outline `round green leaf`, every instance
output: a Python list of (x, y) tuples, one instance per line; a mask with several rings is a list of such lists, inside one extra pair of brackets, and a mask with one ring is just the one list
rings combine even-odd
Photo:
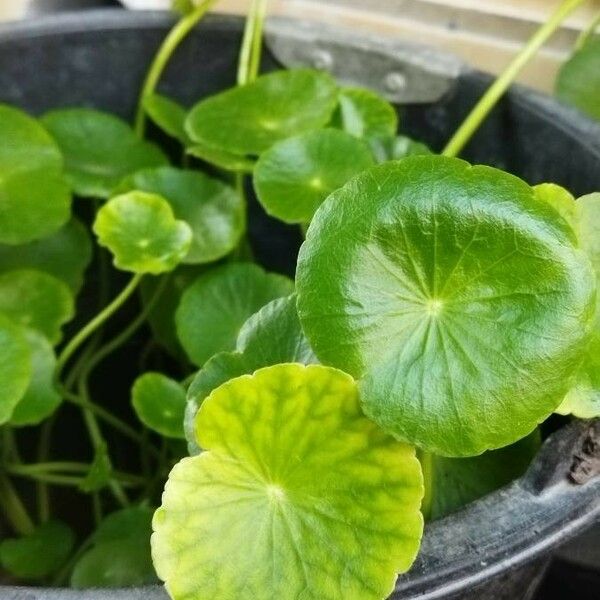
[(409, 158), (370, 169), (330, 196), (315, 215), (300, 253), (297, 272), (298, 305), (301, 324), (318, 358), (361, 379), (361, 396), (365, 412), (388, 432), (434, 453), (447, 456), (468, 456), (510, 444), (528, 434), (555, 409), (565, 392), (588, 339), (593, 317), (594, 279), (588, 259), (575, 245), (573, 231), (555, 210), (536, 200), (532, 189), (520, 179), (498, 170), (440, 156)]
[(398, 128), (398, 116), (394, 107), (383, 98), (373, 91), (362, 88), (342, 88), (339, 93), (339, 106), (334, 118), (334, 123), (342, 128), (351, 135), (365, 139), (396, 135)]
[(150, 551), (151, 520), (152, 510), (142, 507), (133, 507), (113, 513), (104, 520), (93, 535), (93, 546), (78, 560), (71, 577), (71, 586), (77, 589), (94, 588), (110, 588), (148, 585), (157, 581), (152, 563)]
[(145, 373), (136, 380), (132, 389), (132, 403), (138, 417), (147, 427), (167, 437), (176, 438), (184, 438), (183, 427), (184, 414), (186, 402), (186, 390), (181, 384), (159, 373)]
[(67, 283), (74, 293), (78, 292), (82, 285), (85, 271), (91, 260), (92, 254), (92, 245), (90, 236), (83, 224), (76, 219), (72, 220), (50, 236), (18, 246), (6, 245), (0, 245), (0, 271), (6, 271), (16, 269), (33, 269), (45, 272), (58, 278)]
[(21, 325), (27, 327), (35, 329), (43, 334), (54, 344), (58, 343), (62, 336), (61, 327), (71, 319), (75, 313), (74, 300), (72, 292), (64, 282), (51, 275), (40, 271), (23, 269), (5, 272), (0, 274), (0, 311)]
[(109, 249), (114, 256), (114, 263), (117, 268), (127, 271), (156, 275), (173, 269), (186, 257), (192, 242), (192, 232), (188, 224), (176, 219), (170, 204), (160, 196), (143, 192), (135, 191), (113, 197), (98, 211), (93, 229), (98, 238), (99, 244)]
[(306, 133), (278, 142), (260, 156), (254, 172), (254, 184), (258, 198), (269, 214), (289, 223), (309, 222), (317, 209), (329, 194), (345, 184), (349, 179), (373, 165), (373, 158), (366, 143), (342, 131), (334, 129), (324, 129)]
[(297, 69), (277, 72), (259, 77), (256, 81), (247, 85), (233, 88), (202, 101), (193, 108), (187, 118), (185, 127), (188, 134), (194, 142), (238, 155), (258, 155), (278, 141), (303, 132), (321, 128), (329, 122), (337, 102), (337, 87), (332, 77), (326, 73), (307, 69)]
[(286, 296), (293, 292), (293, 282), (286, 277), (277, 274), (267, 273), (258, 265), (247, 263), (231, 263), (215, 269), (199, 277), (183, 294), (175, 317), (178, 336), (191, 361), (200, 367), (211, 357), (220, 351), (233, 350), (241, 327), (248, 318), (268, 302), (276, 298)]
[(16, 325), (0, 312), (0, 390), (2, 390), (0, 397), (0, 424), (6, 423), (11, 417), (15, 408), (26, 392), (32, 376), (32, 360), (30, 348), (24, 329)]
[(195, 376), (187, 391), (187, 402), (184, 417), (184, 431), (190, 455), (197, 455), (201, 450), (196, 441), (195, 430), (195, 418), (200, 406), (213, 390), (230, 380), (240, 376), (253, 373), (256, 368), (243, 353), (235, 352), (222, 352), (215, 355), (205, 363)]
[(155, 567), (172, 598), (208, 598), (252, 600), (259, 598), (381, 600), (392, 592), (397, 573), (407, 571), (416, 556), (422, 533), (422, 518), (419, 509), (423, 491), (420, 468), (413, 449), (394, 440), (361, 414), (356, 384), (348, 375), (328, 367), (287, 364), (270, 367), (233, 380), (214, 391), (201, 407), (197, 419), (198, 442), (209, 451), (183, 460), (173, 469), (153, 521), (152, 551)]
[(544, 183), (533, 187), (537, 199), (550, 205), (574, 228), (576, 224), (576, 209), (574, 196), (566, 189), (558, 185), (550, 183)]
[(182, 262), (194, 264), (212, 262), (221, 258), (231, 252), (238, 244), (245, 227), (245, 205), (239, 194), (231, 187), (198, 171), (182, 170), (169, 167), (140, 171), (124, 181), (119, 187), (120, 193), (135, 190), (156, 194), (167, 200), (173, 209), (176, 218), (186, 222), (191, 228), (193, 236), (190, 248)]
[(43, 117), (42, 122), (57, 142), (65, 158), (67, 176), (74, 192), (80, 196), (98, 198), (108, 198), (114, 189), (124, 177), (140, 169), (164, 165), (169, 162), (159, 148), (153, 144), (139, 139), (127, 123), (114, 115), (90, 109), (73, 108), (51, 111)]
[(237, 351), (243, 353), (255, 364), (256, 368), (289, 362), (305, 364), (312, 364), (318, 362), (301, 327), (296, 308), (296, 295), (291, 295), (284, 298), (279, 298), (267, 304), (247, 320), (241, 329), (236, 344)]
[(41, 525), (31, 534), (20, 538), (6, 539), (0, 542), (0, 562), (3, 568), (15, 576), (22, 579), (39, 579), (47, 576), (56, 573), (65, 562), (72, 550), (75, 542), (75, 537), (71, 529), (63, 522), (52, 520)]
[(431, 455), (427, 456), (422, 463), (426, 486), (426, 491), (424, 504), (428, 504), (429, 518), (433, 520), (443, 517), (490, 493), (507, 485), (524, 474), (540, 448), (541, 440), (539, 430), (536, 429), (533, 433), (512, 445), (496, 450), (486, 452), (478, 456), (466, 458), (448, 458)]
[(45, 130), (37, 121), (18, 109), (0, 103), (0, 138), (2, 142), (0, 150), (0, 244), (21, 244), (50, 235), (60, 227), (69, 219), (71, 199), (68, 187), (62, 175), (63, 161), (59, 148)]
[(600, 34), (591, 37), (581, 49), (575, 52), (571, 58), (561, 67), (556, 83), (556, 93), (559, 99), (574, 106), (591, 117), (600, 120)]
[[(581, 246), (590, 259), (595, 270), (598, 281), (600, 282), (600, 192), (597, 192), (578, 198), (576, 202), (576, 219), (577, 221), (575, 229)], [(600, 326), (600, 294), (598, 295), (599, 305), (599, 328)]]
[(205, 144), (196, 143), (186, 150), (188, 154), (227, 171), (246, 173), (252, 173), (256, 163), (255, 159), (233, 154), (213, 147)]
[(429, 155), (433, 153), (427, 145), (405, 136), (395, 136), (391, 137), (387, 136), (386, 137), (374, 138), (369, 140), (370, 145), (375, 158), (378, 163), (394, 160), (400, 160), (410, 156)]
[(144, 109), (146, 113), (155, 124), (169, 135), (177, 139), (184, 145), (188, 145), (190, 141), (184, 129), (184, 123), (187, 116), (187, 112), (185, 108), (178, 103), (167, 97), (157, 94), (150, 94), (144, 98), (143, 103)]
[(52, 346), (42, 334), (32, 329), (28, 329), (25, 334), (30, 347), (32, 370), (31, 380), (26, 392), (17, 405), (10, 419), (10, 425), (15, 426), (36, 425), (50, 416), (60, 405), (62, 398), (54, 386), (54, 378), (56, 359)]

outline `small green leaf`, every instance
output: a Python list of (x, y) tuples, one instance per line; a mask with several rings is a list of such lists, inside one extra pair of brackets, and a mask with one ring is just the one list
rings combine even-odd
[(78, 589), (91, 588), (142, 586), (154, 583), (156, 579), (150, 552), (150, 543), (152, 510), (144, 507), (132, 507), (115, 512), (105, 518), (93, 535), (91, 548), (79, 559), (72, 573), (71, 586)]
[(372, 151), (378, 163), (402, 159), (410, 156), (429, 155), (433, 153), (428, 146), (420, 142), (414, 140), (406, 136), (395, 136), (393, 137), (382, 137), (369, 140)]
[(183, 459), (172, 471), (153, 521), (152, 554), (157, 571), (173, 600), (188, 598), (235, 598), (241, 600), (264, 598), (343, 598), (347, 600), (381, 600), (391, 593), (398, 573), (408, 570), (418, 551), (423, 525), (419, 509), (423, 491), (421, 471), (413, 449), (385, 434), (361, 413), (356, 383), (347, 375), (329, 367), (288, 364), (270, 367), (233, 380), (214, 391), (204, 403), (197, 416), (198, 441), (208, 452)]
[(199, 277), (183, 294), (175, 317), (178, 336), (187, 354), (194, 364), (201, 367), (210, 357), (219, 352), (234, 349), (239, 331), (246, 320), (269, 301), (276, 298), (286, 296), (293, 292), (293, 282), (286, 277), (266, 272), (258, 265), (247, 263), (231, 263), (215, 269)]
[(51, 111), (43, 117), (42, 122), (57, 142), (65, 157), (67, 176), (75, 193), (82, 197), (107, 198), (123, 178), (140, 169), (165, 165), (168, 161), (160, 149), (153, 144), (139, 139), (127, 123), (114, 115), (90, 109), (74, 108)]
[(262, 76), (251, 84), (233, 88), (202, 101), (193, 108), (187, 118), (185, 127), (188, 134), (194, 142), (239, 156), (258, 155), (278, 141), (303, 132), (320, 128), (328, 124), (337, 102), (337, 87), (332, 77), (326, 73), (307, 69), (296, 69), (277, 72)]
[(42, 333), (54, 344), (58, 343), (62, 336), (61, 327), (71, 319), (75, 313), (74, 300), (72, 292), (64, 282), (49, 274), (34, 270), (22, 269), (5, 272), (0, 274), (0, 311), (24, 327), (32, 328)]
[(536, 200), (533, 189), (518, 178), (491, 167), (471, 166), (461, 160), (431, 155), (382, 164), (363, 173), (328, 198), (315, 215), (299, 256), (297, 272), (298, 307), (301, 324), (318, 358), (361, 379), (361, 397), (365, 412), (387, 431), (430, 452), (445, 456), (470, 456), (505, 446), (525, 436), (556, 409), (567, 388), (589, 339), (594, 313), (594, 278), (588, 259), (578, 247), (572, 230), (554, 209)]
[(54, 378), (56, 362), (56, 358), (52, 347), (44, 335), (33, 329), (28, 329), (25, 334), (30, 347), (32, 370), (31, 380), (26, 392), (17, 405), (10, 419), (10, 425), (14, 426), (37, 425), (54, 413), (62, 401), (62, 397), (54, 387)]
[(559, 99), (574, 106), (589, 116), (600, 120), (600, 35), (594, 35), (561, 67), (556, 83), (556, 93)]
[(63, 176), (63, 161), (59, 148), (44, 129), (37, 121), (18, 109), (0, 103), (0, 138), (2, 142), (0, 149), (0, 244), (22, 244), (50, 235), (69, 220), (71, 199), (68, 187)]
[(73, 548), (75, 540), (72, 530), (65, 524), (59, 521), (53, 520), (40, 525), (32, 534), (20, 538), (6, 539), (0, 542), (0, 562), (5, 570), (17, 577), (23, 579), (39, 579), (55, 573), (65, 562)]
[(50, 236), (18, 246), (8, 245), (0, 245), (0, 271), (6, 271), (16, 269), (32, 269), (42, 271), (54, 276), (63, 281), (72, 289), (73, 293), (77, 293), (83, 285), (83, 276), (92, 258), (92, 244), (90, 235), (82, 223), (76, 219), (73, 219)]
[(95, 448), (94, 457), (88, 472), (79, 486), (80, 490), (87, 493), (98, 491), (107, 486), (111, 478), (113, 469), (112, 465), (106, 444), (102, 443)]
[(6, 423), (11, 417), (18, 403), (23, 397), (30, 383), (32, 375), (32, 361), (31, 352), (24, 329), (16, 325), (0, 312), (0, 391), (0, 424)]
[(187, 111), (183, 106), (169, 98), (155, 93), (145, 97), (143, 101), (144, 110), (151, 120), (161, 129), (171, 136), (177, 139), (184, 145), (188, 145), (190, 141), (184, 129), (184, 123), (187, 116)]
[(245, 205), (239, 194), (231, 187), (198, 171), (182, 170), (169, 167), (139, 171), (119, 185), (119, 192), (127, 192), (137, 190), (158, 195), (168, 201), (174, 211), (175, 217), (187, 223), (191, 228), (193, 235), (191, 246), (182, 262), (190, 264), (208, 263), (220, 259), (232, 251), (238, 244), (245, 227)]
[(132, 389), (132, 403), (138, 417), (146, 426), (166, 437), (184, 439), (183, 425), (186, 400), (186, 390), (181, 384), (160, 373), (145, 373), (136, 380)]
[(566, 189), (558, 185), (550, 183), (545, 183), (534, 186), (534, 190), (536, 198), (541, 201), (550, 204), (572, 227), (576, 227), (576, 209), (574, 196)]
[(237, 351), (243, 353), (256, 365), (255, 369), (276, 364), (289, 362), (305, 364), (314, 364), (318, 361), (301, 327), (296, 308), (296, 294), (290, 296), (273, 300), (248, 319), (240, 330), (236, 346)]
[(339, 105), (333, 120), (334, 124), (338, 125), (348, 133), (354, 136), (366, 139), (388, 136), (395, 136), (398, 129), (398, 116), (394, 107), (378, 94), (368, 89), (360, 88), (342, 88), (339, 93)]
[(309, 222), (317, 209), (329, 194), (345, 184), (349, 179), (373, 165), (373, 158), (366, 143), (342, 131), (334, 129), (323, 129), (302, 134), (279, 142), (263, 153), (257, 163), (254, 174), (254, 184), (259, 200), (269, 214), (289, 223), (298, 223)]
[(296, 296), (292, 295), (274, 300), (266, 305), (248, 319), (242, 327), (237, 340), (237, 352), (224, 352), (217, 354), (207, 361), (194, 378), (188, 390), (184, 426), (190, 454), (197, 454), (200, 450), (195, 442), (193, 422), (198, 409), (206, 397), (216, 388), (227, 381), (244, 374), (251, 374), (257, 369), (281, 363), (292, 363), (310, 364), (318, 362), (301, 328), (296, 309)]
[(510, 483), (523, 475), (540, 448), (541, 440), (539, 430), (536, 429), (533, 433), (512, 445), (496, 450), (486, 452), (478, 456), (467, 458), (447, 458), (430, 455), (427, 459), (432, 462), (423, 464), (426, 486), (426, 498), (430, 497), (429, 519), (438, 519), (458, 510), (470, 503)]
[(242, 156), (236, 155), (208, 145), (195, 142), (193, 146), (186, 149), (187, 154), (227, 171), (242, 173), (252, 173), (257, 160)]
[(176, 219), (169, 203), (160, 196), (143, 192), (133, 191), (110, 199), (98, 212), (92, 229), (98, 237), (99, 244), (109, 249), (114, 256), (114, 263), (117, 268), (127, 271), (156, 275), (173, 269), (186, 257), (192, 242), (192, 232), (188, 224)]

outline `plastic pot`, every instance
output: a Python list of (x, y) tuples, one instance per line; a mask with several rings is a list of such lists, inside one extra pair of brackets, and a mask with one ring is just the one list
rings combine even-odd
[[(420, 556), (410, 572), (399, 579), (393, 599), (525, 600), (532, 594), (552, 548), (600, 519), (600, 422), (574, 422), (549, 437), (533, 465), (521, 480), (427, 527)], [(13, 103), (36, 114), (60, 106), (90, 105), (131, 118), (145, 69), (173, 19), (165, 13), (130, 13), (112, 10), (54, 17), (0, 28), (0, 101)], [(401, 112), (404, 131), (430, 144), (435, 149), (440, 148), (489, 81), (488, 77), (431, 50), (359, 36), (354, 32), (275, 20), (269, 28), (269, 46), (264, 67), (311, 65), (330, 69), (342, 79), (384, 90), (392, 100), (408, 103)], [(533, 184), (545, 181), (560, 183), (579, 195), (600, 189), (600, 127), (547, 97), (516, 86), (504, 100), (463, 154), (472, 162), (492, 164), (515, 173)], [(233, 84), (241, 31), (241, 20), (231, 17), (211, 17), (185, 41), (169, 67), (160, 89), (186, 103)], [(291, 270), (299, 241), (286, 226), (269, 221), (255, 205), (251, 217), (252, 238), (260, 257), (273, 268)], [(0, 597), (6, 600), (155, 600), (167, 597), (161, 587), (82, 591), (0, 587)]]

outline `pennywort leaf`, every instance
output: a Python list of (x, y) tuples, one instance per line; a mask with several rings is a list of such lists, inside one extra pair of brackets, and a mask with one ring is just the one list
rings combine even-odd
[(177, 102), (165, 96), (156, 93), (145, 96), (143, 100), (144, 111), (155, 124), (169, 135), (177, 139), (184, 145), (188, 145), (190, 142), (189, 138), (185, 132), (184, 123), (187, 116), (187, 110)]
[(60, 394), (54, 387), (54, 375), (56, 363), (56, 358), (52, 346), (44, 335), (33, 329), (26, 329), (25, 335), (30, 348), (31, 364), (32, 373), (29, 385), (24, 395), (19, 401), (9, 421), (12, 426), (36, 425), (52, 415), (63, 400)]
[(171, 167), (161, 167), (156, 169), (143, 170), (126, 179), (119, 187), (120, 192), (137, 190), (158, 195), (169, 202), (176, 218), (186, 222), (190, 226), (193, 236), (189, 250), (183, 260), (184, 263), (195, 264), (212, 262), (225, 256), (236, 247), (245, 228), (245, 205), (239, 194), (231, 187), (218, 180), (197, 171), (175, 169)]
[(19, 538), (9, 538), (0, 542), (0, 563), (5, 570), (17, 577), (23, 579), (39, 579), (55, 573), (65, 562), (72, 550), (75, 542), (75, 537), (71, 529), (65, 524), (59, 521), (54, 520), (45, 523), (36, 528), (32, 534)]
[(198, 456), (183, 459), (171, 473), (163, 497), (163, 503), (154, 516), (152, 546), (154, 565), (174, 600), (193, 597), (251, 599), (262, 597), (266, 589), (275, 597), (338, 598), (383, 600), (393, 589), (397, 573), (406, 571), (416, 557), (423, 526), (419, 508), (423, 492), (421, 471), (413, 449), (392, 439), (361, 413), (356, 383), (346, 374), (326, 366), (276, 365), (230, 381), (215, 390), (203, 404), (197, 416), (198, 441), (207, 451)]
[(373, 138), (369, 140), (372, 151), (378, 163), (394, 160), (399, 160), (411, 156), (428, 155), (432, 154), (431, 149), (426, 145), (404, 135), (391, 137), (387, 136), (377, 138)]
[(16, 108), (0, 104), (0, 137), (2, 144), (0, 151), (0, 244), (22, 244), (50, 235), (69, 220), (71, 199), (68, 187), (63, 176), (63, 161), (59, 148), (40, 124), (34, 119)]
[(61, 327), (71, 319), (75, 313), (74, 300), (72, 292), (64, 282), (51, 275), (40, 271), (27, 269), (21, 269), (0, 273), (0, 311), (22, 326), (32, 328), (42, 333), (54, 344), (58, 343), (62, 336)]
[(2, 393), (0, 397), (0, 424), (6, 423), (11, 417), (15, 408), (27, 390), (32, 376), (32, 361), (31, 352), (24, 329), (15, 324), (7, 317), (0, 313), (0, 389)]
[(337, 102), (337, 87), (332, 77), (326, 73), (307, 69), (296, 69), (268, 74), (260, 77), (253, 83), (230, 89), (200, 102), (190, 111), (185, 126), (187, 133), (194, 142), (236, 155), (258, 155), (278, 141), (303, 132), (323, 127), (329, 122)]
[(347, 87), (340, 90), (339, 95), (339, 106), (334, 116), (333, 123), (339, 126), (353, 136), (366, 139), (395, 136), (398, 129), (398, 118), (395, 108), (378, 94), (368, 89)]
[(305, 223), (310, 221), (315, 211), (330, 193), (343, 185), (355, 175), (373, 165), (373, 159), (367, 144), (342, 131), (334, 129), (324, 129), (306, 133), (278, 142), (260, 156), (254, 172), (254, 184), (259, 200), (269, 214), (289, 223)]
[(148, 427), (164, 436), (172, 438), (184, 438), (183, 428), (184, 414), (186, 402), (186, 390), (181, 384), (160, 373), (149, 372), (142, 375), (135, 381), (132, 390), (132, 404), (139, 419)]
[(78, 219), (73, 219), (54, 233), (41, 239), (17, 246), (0, 244), (0, 271), (6, 271), (16, 269), (32, 269), (45, 272), (62, 280), (70, 287), (73, 292), (77, 293), (83, 284), (84, 273), (91, 260), (92, 254), (92, 245), (90, 236), (84, 225)]
[(559, 99), (574, 106), (589, 116), (600, 120), (600, 103), (598, 99), (600, 95), (600, 35), (592, 35), (582, 47), (574, 53), (572, 57), (561, 67), (556, 83), (556, 93)]
[(191, 361), (198, 366), (202, 366), (209, 358), (220, 351), (233, 350), (241, 327), (250, 316), (272, 299), (286, 296), (293, 292), (293, 282), (282, 275), (267, 273), (258, 265), (247, 263), (232, 263), (217, 268), (199, 277), (183, 294), (175, 317), (178, 336)]
[(92, 546), (78, 561), (71, 576), (71, 586), (78, 589), (104, 587), (124, 587), (146, 585), (156, 582), (156, 576), (152, 564), (150, 552), (150, 542), (152, 510), (142, 506), (124, 509), (113, 513), (104, 519), (93, 535)]
[(226, 171), (241, 173), (252, 173), (256, 163), (255, 159), (244, 156), (237, 155), (208, 145), (196, 142), (186, 150), (187, 154), (204, 161)]
[(331, 195), (316, 213), (300, 253), (296, 280), (300, 321), (318, 358), (361, 379), (361, 397), (366, 414), (388, 431), (437, 455), (469, 456), (512, 443), (530, 432), (559, 405), (590, 336), (594, 313), (594, 278), (588, 258), (577, 246), (571, 227), (551, 208), (536, 200), (533, 189), (520, 180), (498, 170), (440, 156), (409, 158), (371, 168)]
[(73, 108), (52, 111), (46, 114), (41, 121), (57, 142), (65, 158), (67, 176), (74, 191), (79, 197), (108, 198), (122, 179), (132, 173), (143, 168), (165, 165), (168, 161), (160, 149), (151, 143), (139, 139), (127, 123), (114, 115), (95, 110), (82, 108)]
[(140, 274), (146, 273), (155, 275), (172, 270), (185, 258), (191, 246), (193, 234), (188, 224), (176, 219), (170, 204), (161, 196), (138, 191), (134, 191), (111, 198), (98, 212), (93, 228), (100, 244), (110, 250), (114, 257), (114, 263), (117, 268)]

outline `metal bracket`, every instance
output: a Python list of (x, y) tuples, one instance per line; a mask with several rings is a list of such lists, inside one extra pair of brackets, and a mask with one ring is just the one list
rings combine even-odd
[(438, 101), (452, 89), (460, 73), (466, 69), (465, 63), (454, 56), (439, 52), (427, 47), (363, 33), (358, 34), (352, 30), (322, 23), (277, 17), (269, 19), (266, 28), (266, 44), (276, 59), (286, 67), (310, 67), (328, 71), (343, 83), (368, 87), (380, 93), (391, 102), (403, 104), (414, 103), (432, 103)]

